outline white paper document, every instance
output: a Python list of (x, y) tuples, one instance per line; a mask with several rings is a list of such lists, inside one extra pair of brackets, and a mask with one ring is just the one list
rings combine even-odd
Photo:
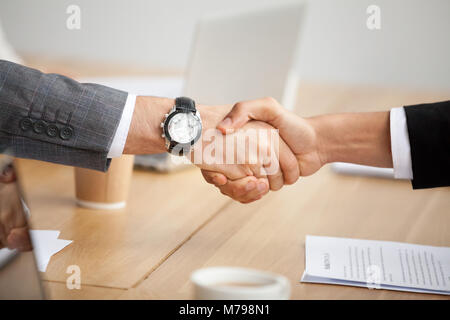
[(306, 236), (305, 251), (305, 270), (301, 280), (303, 282), (347, 285), (373, 288), (450, 295), (450, 247), (438, 247), (386, 241), (377, 241), (315, 236)]
[(60, 231), (56, 230), (30, 230), (30, 235), (32, 240), (34, 253), (37, 265), (39, 271), (45, 272), (48, 265), (52, 256), (73, 242), (70, 240), (63, 240), (58, 238)]

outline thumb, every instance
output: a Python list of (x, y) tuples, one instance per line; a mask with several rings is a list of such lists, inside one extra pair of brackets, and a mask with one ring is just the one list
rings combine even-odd
[(244, 125), (251, 120), (257, 120), (266, 122), (272, 124), (273, 121), (277, 116), (280, 111), (278, 104), (273, 98), (263, 98), (265, 99), (251, 100), (252, 101), (239, 102), (234, 105), (232, 109), (222, 121), (218, 124), (217, 128), (224, 134), (229, 133), (244, 126)]
[(221, 131), (223, 134), (232, 133), (233, 131), (238, 129), (245, 125), (245, 124), (252, 119), (249, 116), (248, 110), (241, 107), (241, 103), (236, 103), (232, 109), (220, 123), (218, 124), (217, 129)]

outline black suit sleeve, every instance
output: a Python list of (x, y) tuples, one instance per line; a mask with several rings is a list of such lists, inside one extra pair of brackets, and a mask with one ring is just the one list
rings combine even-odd
[(424, 104), (405, 107), (408, 131), (411, 149), (411, 153), (413, 177), (412, 184), (414, 189), (450, 186), (450, 101), (436, 103)]

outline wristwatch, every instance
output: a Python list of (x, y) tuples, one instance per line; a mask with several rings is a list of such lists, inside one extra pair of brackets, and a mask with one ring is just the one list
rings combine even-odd
[(166, 141), (166, 147), (169, 152), (175, 155), (185, 155), (189, 153), (196, 141), (200, 138), (202, 131), (202, 124), (200, 115), (196, 109), (195, 103), (192, 99), (185, 97), (179, 97), (175, 99), (175, 104), (169, 113), (165, 114), (165, 118), (161, 125), (163, 131), (162, 136)]

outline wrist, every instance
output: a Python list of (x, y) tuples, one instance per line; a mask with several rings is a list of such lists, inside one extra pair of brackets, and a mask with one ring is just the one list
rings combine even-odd
[(354, 113), (327, 115), (320, 116), (309, 119), (314, 129), (316, 136), (316, 142), (319, 155), (323, 164), (334, 162), (344, 162), (383, 167), (392, 167), (392, 158), (390, 149), (389, 112), (374, 112), (372, 113)]
[(320, 166), (324, 166), (326, 164), (333, 162), (333, 158), (336, 156), (333, 153), (333, 148), (331, 147), (332, 143), (330, 142), (329, 135), (329, 129), (327, 128), (326, 119), (324, 119), (324, 116), (318, 116), (314, 117), (305, 119), (308, 124), (309, 124), (313, 131), (315, 150), (320, 162)]
[(315, 131), (317, 152), (323, 165), (335, 162), (347, 162), (347, 157), (353, 153), (357, 152), (357, 148), (358, 142), (354, 140), (356, 132), (351, 132), (354, 130), (348, 130), (349, 123), (345, 114), (332, 114), (330, 115), (322, 115), (310, 118), (310, 122)]
[[(137, 96), (133, 115), (124, 149), (124, 154), (150, 154), (166, 152), (165, 141), (162, 135), (161, 123), (164, 119), (164, 115), (169, 112), (175, 103), (174, 99), (145, 96)], [(217, 125), (230, 110), (232, 106), (218, 106), (196, 105), (197, 109), (200, 114), (202, 121), (203, 132), (209, 129), (214, 129)]]
[(162, 131), (160, 124), (164, 119), (164, 114), (168, 113), (174, 104), (174, 99), (145, 96), (138, 96), (136, 99), (136, 103), (125, 146), (124, 151), (125, 154), (147, 154), (162, 153), (166, 151), (164, 138), (162, 136)]

